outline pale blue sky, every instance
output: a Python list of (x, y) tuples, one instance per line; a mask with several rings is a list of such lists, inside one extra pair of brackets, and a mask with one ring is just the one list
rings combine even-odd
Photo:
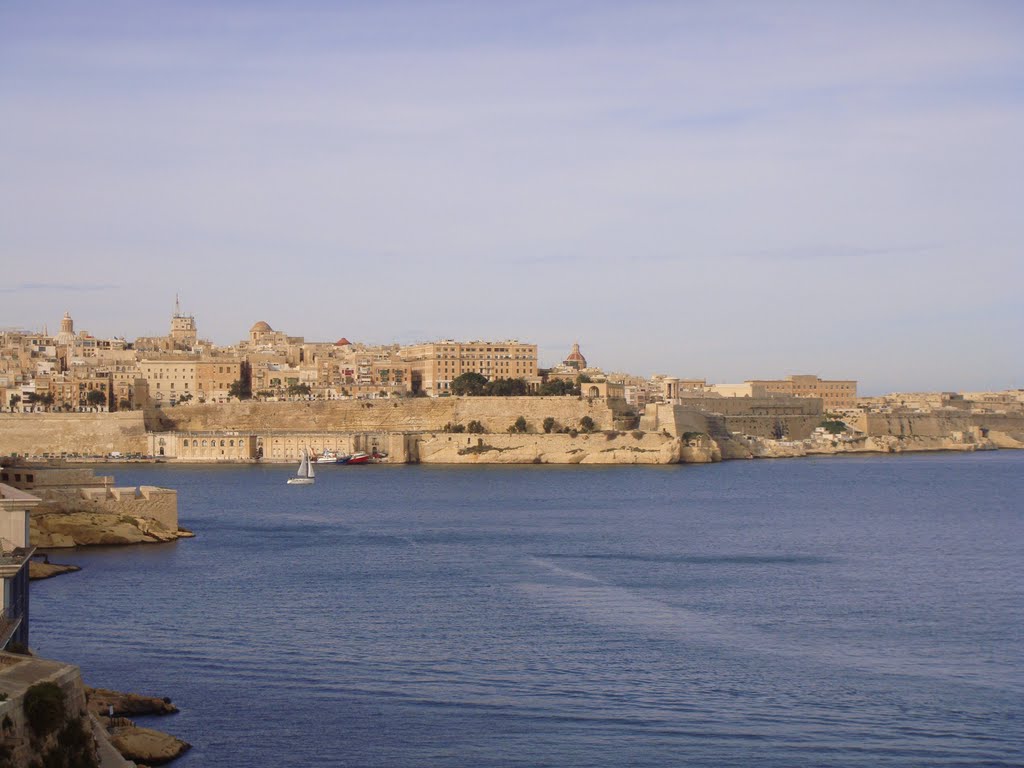
[(806, 372), (862, 381), (861, 391), (1024, 387), (1021, 338), (1024, 327), (1024, 2), (633, 3), (573, 2), (63, 2), (0, 0), (0, 326), (55, 327), (65, 309), (94, 334), (135, 336), (165, 332), (176, 291), (206, 337), (232, 344), (257, 320), (308, 339), (378, 342), (510, 336), (539, 343), (542, 364), (554, 364), (578, 338), (588, 359), (606, 369), (703, 377), (719, 382)]

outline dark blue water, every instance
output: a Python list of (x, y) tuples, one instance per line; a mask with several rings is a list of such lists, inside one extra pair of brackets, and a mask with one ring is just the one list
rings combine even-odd
[(79, 563), (83, 572), (33, 584), (33, 645), (40, 654), (78, 663), (90, 684), (173, 697), (183, 712), (152, 723), (195, 744), (178, 766), (890, 766), (1024, 765), (1024, 453), (752, 461), (700, 467), (518, 468), (325, 467), (313, 488), (284, 485), (292, 467), (119, 467), (117, 482), (178, 488), (181, 522), (199, 537), (167, 545), (67, 552), (54, 559)]

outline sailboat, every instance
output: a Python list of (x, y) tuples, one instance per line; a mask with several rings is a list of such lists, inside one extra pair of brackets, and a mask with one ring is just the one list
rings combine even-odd
[(287, 484), (313, 484), (315, 480), (314, 462), (309, 461), (308, 451), (304, 449), (301, 461), (297, 472), (297, 476), (292, 478), (288, 479)]

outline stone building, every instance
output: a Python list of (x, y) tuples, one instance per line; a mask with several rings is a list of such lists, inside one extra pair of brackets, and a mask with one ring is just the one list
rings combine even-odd
[(751, 397), (769, 397), (777, 395), (816, 398), (821, 398), (825, 409), (836, 409), (853, 408), (857, 406), (857, 382), (853, 380), (824, 380), (815, 375), (791, 375), (782, 380), (750, 380), (746, 382), (751, 388)]
[(502, 378), (513, 378), (536, 379), (538, 375), (537, 348), (536, 344), (524, 344), (515, 340), (458, 342), (451, 340), (441, 341), (402, 347), (400, 353), (401, 358), (410, 364), (411, 390), (433, 396), (449, 393), (452, 381), (462, 374), (472, 372), (480, 374), (490, 380)]
[(173, 404), (183, 399), (204, 402), (227, 402), (230, 388), (240, 378), (242, 361), (233, 357), (217, 357), (203, 360), (166, 357), (153, 359), (144, 359), (139, 362), (139, 378), (145, 382), (149, 399), (154, 404)]

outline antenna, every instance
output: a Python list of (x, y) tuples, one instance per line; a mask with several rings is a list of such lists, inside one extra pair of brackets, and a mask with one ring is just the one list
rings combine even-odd
[(178, 294), (176, 292), (175, 299), (175, 317), (180, 316), (181, 313), (180, 308), (180, 303)]

